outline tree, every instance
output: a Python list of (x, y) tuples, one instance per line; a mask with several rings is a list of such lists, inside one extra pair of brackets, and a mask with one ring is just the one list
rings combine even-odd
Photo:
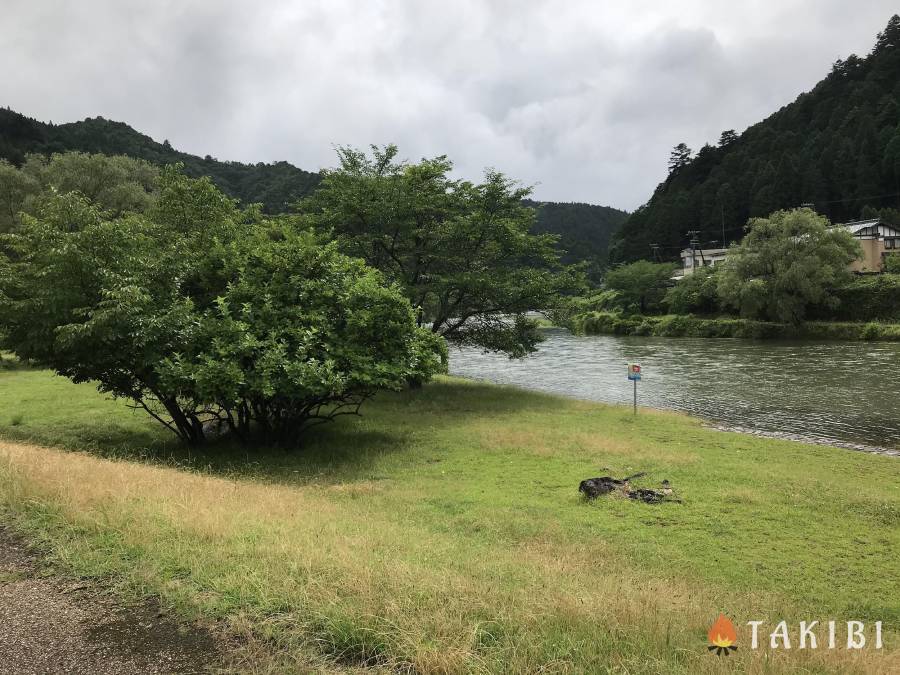
[(628, 311), (635, 311), (644, 314), (658, 310), (667, 285), (670, 281), (675, 265), (663, 263), (654, 263), (644, 260), (640, 260), (633, 263), (609, 271), (604, 281), (606, 288), (617, 291), (621, 302)]
[(690, 274), (685, 276), (666, 291), (664, 303), (668, 311), (674, 314), (689, 314), (693, 313), (710, 315), (716, 313), (719, 309), (719, 300), (717, 288), (718, 282), (717, 267), (698, 267)]
[(727, 147), (739, 139), (738, 135), (733, 128), (729, 130), (726, 130), (721, 133), (719, 138), (718, 145), (721, 148)]
[(26, 215), (18, 231), (4, 238), (12, 254), (0, 270), (0, 317), (5, 347), (78, 382), (96, 381), (100, 390), (130, 400), (189, 444), (204, 441), (207, 423), (219, 423), (243, 441), (258, 433), (268, 440), (295, 443), (307, 427), (355, 410), (377, 389), (401, 387), (411, 376), (426, 379), (443, 366), (443, 343), (429, 332), (417, 328), (412, 307), (397, 289), (384, 285), (381, 274), (338, 252), (336, 244), (322, 244), (312, 233), (299, 230), (294, 219), (264, 219), (257, 208), (241, 210), (206, 179), (190, 180), (171, 168), (163, 174), (158, 202), (146, 213), (113, 218), (77, 192), (49, 195), (35, 215)]
[(533, 350), (541, 338), (535, 323), (524, 315), (530, 310), (549, 310), (562, 294), (582, 288), (582, 276), (578, 270), (561, 264), (553, 235), (531, 235), (535, 211), (521, 203), (531, 189), (519, 187), (501, 173), (489, 170), (481, 184), (449, 179), (452, 163), (443, 156), (410, 164), (396, 161), (397, 147), (372, 148), (372, 157), (352, 148), (339, 148), (340, 167), (324, 172), (320, 189), (299, 203), (299, 209), (320, 233), (336, 238), (343, 252), (364, 259), (402, 289), (419, 313), (419, 323), (452, 342), (521, 356)]
[(39, 184), (44, 192), (54, 189), (59, 192), (78, 192), (95, 205), (116, 216), (131, 212), (143, 212), (152, 206), (160, 171), (148, 162), (121, 155), (113, 156), (75, 152), (53, 154), (49, 159), (40, 155), (28, 155), (21, 171)]
[(41, 189), (36, 181), (4, 160), (0, 159), (0, 232), (7, 232), (14, 228), (18, 221), (19, 214), (22, 210), (29, 195), (36, 193)]
[(692, 151), (686, 144), (682, 142), (675, 146), (671, 152), (668, 167), (670, 175), (676, 172), (685, 166), (690, 163)]
[(828, 219), (807, 208), (787, 211), (778, 211), (765, 218), (752, 219), (748, 224), (746, 235), (741, 243), (732, 246), (719, 274), (718, 292), (724, 303), (738, 310), (742, 316), (782, 321), (797, 324), (801, 323), (810, 305), (834, 306), (834, 300), (829, 291), (849, 278), (848, 264), (860, 255), (859, 244), (846, 229), (830, 226)]

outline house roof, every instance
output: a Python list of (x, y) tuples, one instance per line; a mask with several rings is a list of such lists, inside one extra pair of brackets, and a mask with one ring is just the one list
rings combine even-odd
[(881, 222), (879, 218), (872, 219), (853, 221), (839, 225), (854, 234), (864, 229), (879, 225)]

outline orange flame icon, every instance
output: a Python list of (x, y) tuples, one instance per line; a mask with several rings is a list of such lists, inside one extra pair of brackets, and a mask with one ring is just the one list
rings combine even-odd
[(719, 655), (729, 655), (731, 651), (736, 651), (737, 634), (733, 623), (721, 613), (718, 618), (710, 628), (708, 632), (708, 639), (711, 644), (708, 648), (709, 651), (715, 651)]

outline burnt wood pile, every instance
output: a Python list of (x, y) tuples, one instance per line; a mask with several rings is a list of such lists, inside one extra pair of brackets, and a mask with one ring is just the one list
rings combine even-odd
[(579, 485), (579, 491), (589, 500), (593, 500), (600, 496), (614, 494), (638, 501), (653, 504), (668, 501), (681, 502), (674, 496), (674, 492), (668, 480), (663, 480), (659, 488), (641, 488), (632, 486), (630, 481), (647, 475), (643, 471), (623, 478), (616, 478), (608, 476), (585, 479)]

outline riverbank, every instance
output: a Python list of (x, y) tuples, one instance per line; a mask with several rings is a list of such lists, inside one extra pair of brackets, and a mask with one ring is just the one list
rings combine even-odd
[(866, 341), (900, 341), (900, 324), (875, 322), (838, 322), (810, 321), (798, 326), (786, 324), (737, 318), (711, 318), (688, 315), (671, 315), (655, 316), (625, 315), (608, 312), (590, 312), (573, 317), (569, 327), (575, 332), (587, 335), (609, 334), (666, 337), (698, 337), (721, 338), (843, 340)]
[[(297, 452), (221, 444), (193, 453), (175, 444), (142, 415), (44, 371), (9, 371), (0, 375), (0, 505), (5, 521), (47, 549), (71, 573), (113, 584), (123, 592), (154, 596), (185, 620), (218, 623), (260, 646), (257, 657), (283, 669), (317, 657), (320, 667), (414, 669), (418, 672), (552, 672), (715, 673), (722, 665), (707, 649), (706, 631), (721, 611), (736, 620), (740, 649), (729, 658), (741, 672), (893, 672), (900, 666), (900, 560), (900, 462), (892, 458), (715, 431), (684, 415), (622, 408), (445, 378), (418, 390), (378, 396), (355, 417), (322, 428)], [(836, 620), (884, 621), (884, 650), (750, 650), (747, 620), (777, 621)], [(622, 476), (640, 471), (649, 474), (635, 484), (649, 488), (669, 479), (682, 502), (649, 505), (612, 497), (585, 504), (577, 490), (579, 480), (598, 475)]]

